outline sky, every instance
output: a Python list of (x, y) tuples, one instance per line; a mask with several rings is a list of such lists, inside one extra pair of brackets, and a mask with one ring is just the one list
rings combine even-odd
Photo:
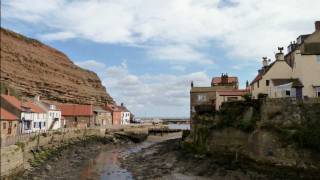
[(189, 117), (189, 102), (190, 84), (193, 80), (195, 86), (210, 86), (211, 78), (226, 73), (230, 76), (238, 76), (242, 88), (247, 80), (252, 80), (261, 66), (261, 57), (266, 56), (273, 60), (277, 47), (282, 46), (286, 48), (288, 44), (302, 34), (308, 34), (314, 32), (314, 22), (320, 19), (320, 0), (171, 0), (1, 0), (1, 27), (6, 28), (38, 40), (63, 52), (78, 65), (97, 73), (110, 95), (119, 103), (123, 102), (136, 116), (159, 117)]

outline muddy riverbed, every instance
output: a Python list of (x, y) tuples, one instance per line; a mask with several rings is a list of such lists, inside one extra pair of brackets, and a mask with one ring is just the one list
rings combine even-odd
[(114, 139), (111, 141), (104, 144), (98, 141), (90, 141), (85, 143), (81, 142), (70, 146), (60, 151), (39, 165), (34, 167), (30, 170), (18, 176), (14, 177), (14, 179), (22, 180), (29, 179), (48, 179), (85, 180), (89, 179), (120, 180), (126, 180), (135, 179), (132, 173), (122, 166), (120, 160), (149, 147), (160, 142), (170, 139), (180, 138), (182, 133), (172, 133), (170, 134), (166, 134), (162, 136), (158, 135), (150, 135), (144, 142), (138, 143), (134, 143), (128, 140), (120, 139)]
[(250, 170), (245, 166), (239, 164), (239, 163), (221, 156), (211, 157), (190, 153), (181, 148), (181, 133), (171, 133), (161, 136), (150, 135), (147, 140), (141, 143), (133, 143), (127, 140), (114, 139), (110, 142), (104, 144), (100, 142), (90, 141), (86, 143), (79, 143), (66, 148), (50, 158), (42, 164), (38, 166), (18, 177), (15, 179), (49, 179), (86, 180), (90, 179), (115, 180), (150, 179), (167, 179), (196, 180), (209, 179), (222, 180), (226, 179), (230, 180), (265, 179), (287, 179), (285, 178), (273, 178)]

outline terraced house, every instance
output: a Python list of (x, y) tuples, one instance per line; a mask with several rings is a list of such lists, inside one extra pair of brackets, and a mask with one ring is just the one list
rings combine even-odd
[(300, 35), (296, 41), (290, 43), (288, 47), (288, 51), (286, 55), (282, 52), (284, 48), (278, 48), (279, 50), (275, 57), (275, 61), (270, 64), (268, 59), (263, 57), (263, 67), (259, 70), (257, 75), (251, 83), (251, 91), (254, 98), (258, 98), (259, 94), (272, 98), (291, 97), (301, 98), (306, 97), (320, 97), (320, 20), (315, 23), (315, 30), (312, 34)]

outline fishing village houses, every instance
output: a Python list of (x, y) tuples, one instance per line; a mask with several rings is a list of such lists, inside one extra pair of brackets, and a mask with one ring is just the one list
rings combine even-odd
[(83, 128), (101, 126), (126, 125), (130, 124), (131, 112), (122, 104), (119, 106), (112, 104), (104, 106), (87, 105), (54, 103), (45, 100), (41, 100), (39, 96), (35, 96), (33, 100), (19, 100), (17, 97), (13, 96), (7, 90), (6, 94), (1, 94), (1, 120), (0, 124), (1, 132), (1, 145), (5, 145), (7, 140), (8, 141), (16, 136), (25, 134), (41, 132), (45, 132), (49, 130), (56, 130), (64, 128)]
[(218, 111), (224, 102), (233, 101), (240, 101), (245, 100), (246, 95), (250, 96), (255, 99), (262, 98), (293, 98), (297, 99), (320, 98), (320, 21), (315, 21), (315, 31), (310, 34), (300, 35), (296, 41), (290, 43), (287, 49), (287, 54), (283, 54), (284, 47), (279, 47), (278, 51), (275, 55), (275, 60), (271, 62), (272, 60), (266, 57), (262, 57), (262, 67), (256, 76), (249, 85), (248, 80), (244, 89), (239, 89), (238, 84), (238, 78), (233, 76), (229, 76), (226, 74), (222, 74), (221, 77), (213, 77), (212, 79), (211, 86), (205, 87), (195, 87), (192, 81), (191, 83), (190, 98), (190, 119), (197, 113)]
[(263, 67), (259, 70), (257, 75), (251, 83), (251, 90), (253, 98), (258, 98), (259, 95), (272, 98), (291, 97), (295, 97), (301, 99), (305, 97), (320, 97), (320, 20), (315, 23), (315, 30), (312, 34), (300, 35), (297, 40), (289, 44), (286, 56), (283, 52), (283, 48), (278, 48), (279, 52), (275, 56), (275, 61), (269, 64), (269, 60), (265, 57), (263, 59)]

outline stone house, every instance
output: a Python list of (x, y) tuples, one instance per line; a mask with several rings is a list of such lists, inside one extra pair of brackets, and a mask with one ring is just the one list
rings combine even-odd
[(8, 111), (1, 107), (0, 108), (0, 126), (1, 138), (1, 142), (5, 141), (9, 138), (17, 135), (18, 133), (18, 127), (20, 119), (16, 116)]
[(121, 109), (119, 108), (120, 107), (114, 104), (106, 104), (105, 107), (106, 110), (111, 111), (112, 115), (112, 124), (115, 125), (120, 125), (121, 123)]
[(283, 48), (278, 48), (280, 52), (276, 53), (276, 60), (269, 65), (268, 60), (264, 57), (263, 66), (258, 72), (258, 74), (251, 83), (251, 91), (254, 98), (258, 98), (258, 94), (264, 94), (270, 98), (287, 97), (295, 97), (299, 98), (308, 97), (320, 97), (320, 26), (320, 20), (315, 23), (315, 31), (311, 34), (301, 35), (298, 37), (296, 42), (290, 43), (287, 54), (285, 56), (282, 52)]
[(195, 87), (192, 81), (191, 85), (190, 96), (190, 112), (191, 118), (196, 112), (197, 111), (215, 111), (216, 109), (216, 105), (217, 91), (226, 90), (234, 90), (238, 89), (238, 78), (236, 77), (230, 77), (226, 74), (222, 74), (221, 77), (214, 77), (212, 78), (211, 87)]
[(15, 116), (19, 119), (17, 126), (18, 132), (17, 130), (17, 134), (23, 133), (20, 131), (21, 127), (21, 101), (19, 100), (14, 96), (10, 96), (8, 92), (6, 93), (8, 94), (1, 94), (1, 108), (5, 110), (11, 114)]
[(61, 111), (64, 120), (65, 126), (65, 127), (70, 128), (83, 128), (91, 126), (95, 125), (94, 124), (94, 119), (93, 106), (91, 105), (68, 104), (67, 104), (59, 104), (58, 107)]
[(244, 95), (248, 94), (249, 92), (249, 90), (245, 89), (234, 89), (232, 90), (220, 90), (216, 91), (216, 95), (215, 108), (217, 110), (219, 110), (222, 104), (222, 103), (232, 101), (239, 101), (244, 100)]
[(100, 106), (94, 106), (93, 110), (94, 114), (94, 124), (97, 126), (101, 126), (112, 125), (112, 115), (111, 111), (109, 111), (105, 109)]

